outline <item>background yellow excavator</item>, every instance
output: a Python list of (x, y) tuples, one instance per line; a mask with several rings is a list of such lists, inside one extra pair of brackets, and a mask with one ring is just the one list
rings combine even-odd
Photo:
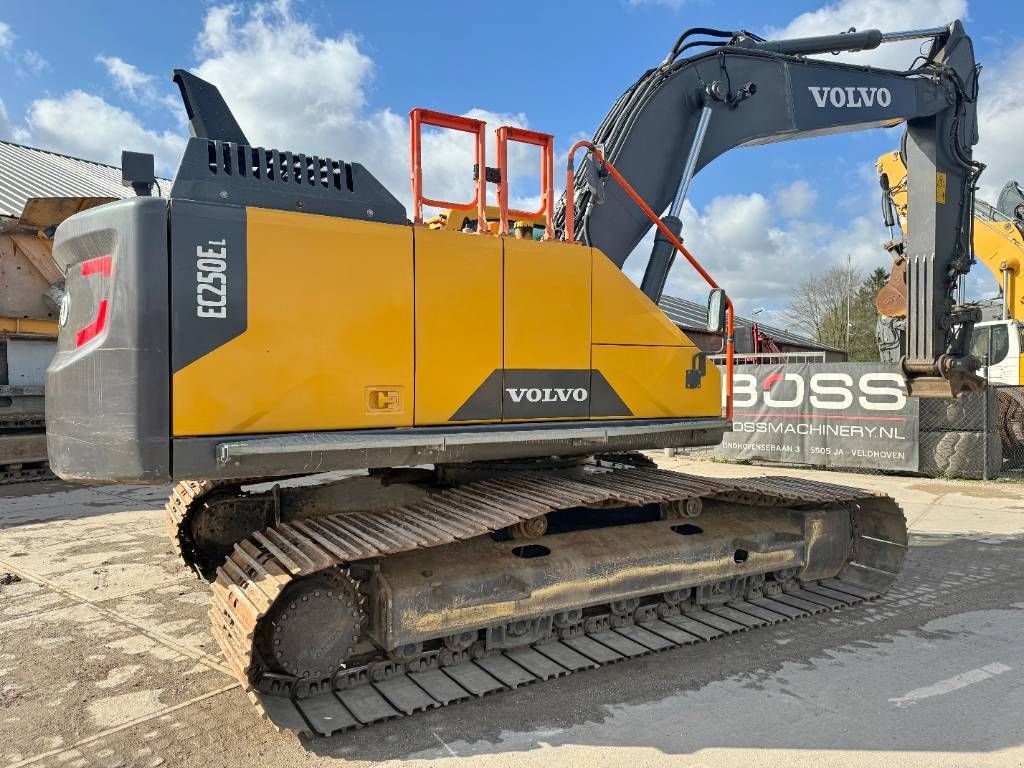
[[(731, 416), (732, 313), (728, 298), (678, 239), (681, 206), (693, 176), (717, 156), (737, 146), (906, 123), (910, 198), (929, 192), (934, 215), (911, 220), (907, 237), (923, 254), (912, 264), (905, 374), (911, 392), (948, 398), (979, 384), (968, 349), (974, 310), (958, 305), (949, 279), (968, 271), (977, 74), (970, 38), (958, 22), (934, 29), (885, 34), (877, 30), (772, 42), (743, 31), (690, 30), (619, 98), (593, 137), (570, 150), (564, 201), (555, 209), (552, 135), (500, 127), (496, 168), (486, 165), (487, 126), (478, 120), (421, 110), (411, 112), (412, 213), (361, 164), (252, 146), (215, 87), (181, 70), (175, 73), (190, 119), (191, 137), (167, 199), (136, 198), (95, 208), (61, 224), (53, 254), (67, 274), (64, 320), (47, 380), (47, 434), (52, 467), (65, 479), (92, 482), (176, 482), (166, 510), (172, 542), (187, 562), (212, 580), (211, 629), (228, 663), (260, 709), (282, 728), (327, 734), (634, 656), (861, 602), (886, 591), (901, 569), (907, 546), (906, 521), (893, 500), (864, 491), (792, 478), (711, 479), (658, 470), (639, 449), (718, 444)], [(722, 334), (727, 363), (721, 373), (655, 304), (677, 252), (710, 284), (708, 332)], [(426, 126), (466, 132), (475, 138), (474, 200), (453, 204), (423, 195), (421, 135)], [(507, 224), (530, 218), (508, 208), (508, 142), (541, 146), (543, 240), (513, 236)], [(908, 39), (926, 39), (929, 52), (902, 74), (808, 56)], [(658, 233), (640, 289), (623, 274), (622, 264), (653, 225)], [(427, 226), (423, 208), (466, 210), (456, 228)], [(489, 184), (497, 186), (497, 233), (487, 223)], [(937, 173), (947, 182), (944, 203), (934, 200)]]
[[(1011, 181), (1004, 186), (995, 207), (977, 198), (974, 203), (973, 230), (973, 256), (986, 267), (995, 279), (1000, 292), (998, 300), (981, 303), (982, 320), (974, 325), (971, 353), (988, 364), (979, 370), (996, 389), (993, 404), (995, 413), (991, 414), (1001, 440), (1001, 455), (1008, 460), (1019, 462), (1024, 456), (1024, 392), (1017, 387), (1024, 384), (1024, 287), (1024, 193), (1017, 182)], [(905, 273), (906, 257), (902, 238), (888, 244), (894, 258), (889, 284), (878, 296), (880, 350), (883, 361), (898, 362), (903, 343), (902, 323), (905, 319)], [(887, 223), (906, 232), (908, 217), (907, 172), (901, 151), (894, 151), (878, 158), (877, 169), (885, 201)], [(979, 418), (984, 409), (977, 408)], [(959, 421), (966, 422), (961, 413)]]
[[(432, 229), (442, 229), (452, 231), (477, 232), (477, 212), (450, 208), (425, 219), (424, 223)], [(505, 219), (508, 232), (514, 237), (521, 239), (543, 240), (546, 222), (544, 216), (518, 216)], [(500, 218), (499, 207), (487, 204), (486, 211), (488, 230), (491, 234), (498, 234)]]

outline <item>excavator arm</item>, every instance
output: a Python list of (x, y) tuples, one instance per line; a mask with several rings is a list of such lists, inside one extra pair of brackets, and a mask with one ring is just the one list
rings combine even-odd
[[(908, 348), (902, 363), (910, 391), (921, 396), (947, 396), (983, 386), (974, 372), (978, 363), (967, 354), (975, 310), (958, 305), (953, 296), (958, 280), (970, 267), (970, 239), (974, 184), (981, 167), (971, 159), (976, 137), (977, 68), (971, 42), (958, 21), (941, 28), (889, 34), (873, 30), (814, 38), (766, 41), (744, 32), (697, 31), (723, 39), (686, 41), (690, 33), (684, 33), (662, 64), (648, 71), (617, 100), (592, 140), (631, 183), (652, 209), (667, 212), (663, 220), (675, 233), (681, 230), (679, 216), (691, 178), (715, 158), (733, 148), (806, 137), (906, 124), (909, 200), (918, 211), (907, 232)], [(580, 174), (574, 191), (579, 220), (577, 239), (601, 249), (620, 267), (650, 228), (650, 222), (619, 186), (602, 184), (599, 166)], [(883, 43), (916, 38), (931, 39), (930, 49), (916, 67), (900, 72), (805, 57), (832, 51), (872, 49)], [(659, 299), (675, 254), (670, 243), (659, 235), (649, 259), (641, 288), (653, 301)], [(678, 58), (688, 49), (702, 44), (708, 49), (689, 58)]]
[[(1002, 300), (1002, 319), (1024, 319), (1024, 238), (1024, 198), (1013, 198), (1014, 191), (1020, 187), (1012, 180), (1004, 188), (996, 207), (979, 199), (975, 199), (972, 225), (973, 257), (989, 270), (1001, 288)], [(901, 235), (906, 234), (908, 219), (908, 174), (902, 151), (895, 151), (879, 157), (876, 165), (883, 192), (883, 207), (887, 224), (899, 227)], [(891, 242), (888, 247), (895, 257), (889, 285), (879, 295), (878, 308), (881, 315), (891, 318), (905, 317), (907, 307), (905, 286), (902, 281), (904, 243), (901, 238)]]

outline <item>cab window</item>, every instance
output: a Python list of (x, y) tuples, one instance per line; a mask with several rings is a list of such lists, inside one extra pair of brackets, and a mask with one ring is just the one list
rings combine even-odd
[(971, 355), (983, 360), (990, 354), (989, 365), (997, 365), (1006, 359), (1009, 351), (1009, 330), (1007, 324), (1000, 324), (975, 328), (972, 335)]
[(999, 364), (1006, 358), (1009, 351), (1009, 339), (1008, 328), (1006, 324), (991, 326), (991, 365)]
[(971, 341), (971, 345), (970, 354), (983, 361), (988, 354), (988, 346), (990, 335), (990, 326), (980, 327), (976, 326), (973, 330)]

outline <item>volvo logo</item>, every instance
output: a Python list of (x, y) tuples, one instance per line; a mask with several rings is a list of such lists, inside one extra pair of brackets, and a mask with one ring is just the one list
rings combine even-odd
[(818, 108), (824, 108), (828, 105), (838, 108), (856, 108), (877, 106), (882, 107), (887, 107), (891, 104), (892, 96), (888, 88), (884, 87), (843, 87), (807, 86)]
[(531, 403), (546, 402), (570, 402), (568, 401), (585, 402), (589, 396), (586, 388), (506, 388), (505, 390), (511, 400), (516, 404), (524, 401)]

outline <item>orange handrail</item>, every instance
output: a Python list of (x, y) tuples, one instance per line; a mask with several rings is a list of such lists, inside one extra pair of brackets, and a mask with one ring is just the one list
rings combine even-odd
[[(486, 211), (486, 122), (476, 119), (417, 108), (410, 112), (411, 183), (413, 196), (414, 224), (423, 225), (423, 205), (461, 210), (477, 209), (477, 232), (489, 233)], [(466, 203), (456, 203), (425, 198), (422, 193), (422, 125), (428, 125), (441, 128), (466, 132), (475, 135), (475, 159), (477, 170), (474, 199)]]
[[(499, 235), (508, 235), (508, 218), (536, 218), (543, 215), (545, 219), (545, 240), (554, 240), (554, 136), (511, 126), (503, 126), (497, 129), (497, 146), (499, 179), (497, 193), (499, 213)], [(537, 211), (510, 210), (508, 206), (508, 193), (510, 177), (508, 166), (507, 146), (510, 141), (541, 147), (541, 204)]]
[[(572, 243), (575, 239), (575, 203), (574, 198), (575, 182), (574, 157), (579, 148), (586, 147), (621, 186), (627, 194), (659, 229), (666, 238), (687, 260), (714, 290), (720, 287), (672, 231), (650, 207), (613, 165), (591, 141), (582, 140), (575, 143), (569, 151), (567, 163), (567, 177), (565, 197), (565, 240)], [(733, 415), (733, 371), (735, 347), (734, 342), (734, 312), (732, 301), (726, 296), (726, 419), (731, 422)]]

